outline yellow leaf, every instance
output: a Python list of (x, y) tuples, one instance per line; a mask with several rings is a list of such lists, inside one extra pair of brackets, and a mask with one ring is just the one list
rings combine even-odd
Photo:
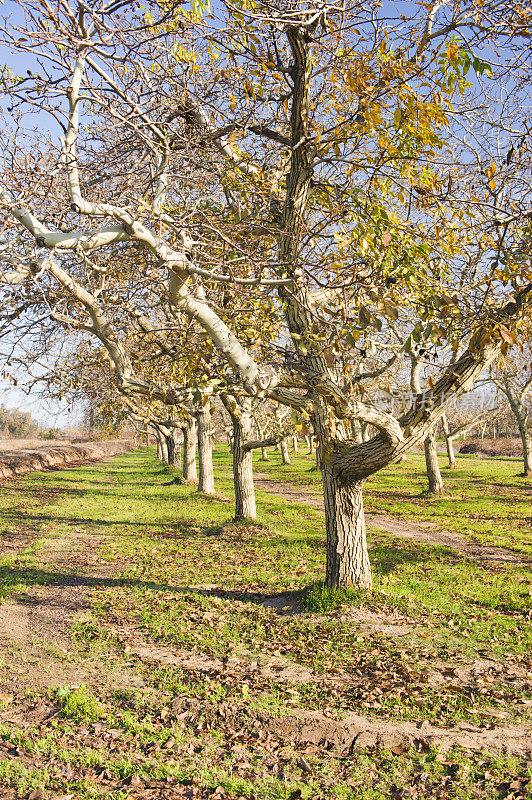
[(402, 111), (400, 107), (399, 107), (395, 110), (394, 115), (394, 125), (396, 129), (400, 129), (399, 128), (401, 124), (402, 116)]

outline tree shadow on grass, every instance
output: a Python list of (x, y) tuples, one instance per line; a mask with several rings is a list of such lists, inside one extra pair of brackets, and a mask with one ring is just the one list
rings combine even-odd
[[(35, 586), (58, 587), (81, 587), (89, 589), (115, 588), (119, 587), (160, 592), (167, 592), (171, 595), (198, 595), (261, 605), (274, 608), (281, 612), (290, 607), (287, 613), (294, 613), (294, 608), (300, 610), (301, 600), (309, 588), (307, 584), (295, 590), (292, 585), (285, 590), (269, 591), (260, 591), (247, 588), (224, 588), (214, 585), (182, 585), (125, 576), (95, 576), (44, 568), (5, 565), (0, 567), (0, 590), (7, 592), (18, 587), (16, 594), (17, 602), (30, 605), (37, 605), (48, 602), (45, 598), (37, 600), (24, 592), (24, 587)], [(382, 576), (387, 575), (405, 564), (437, 562), (445, 561), (452, 564), (459, 562), (461, 558), (448, 548), (438, 547), (419, 547), (409, 544), (403, 548), (380, 543), (371, 548), (371, 561), (376, 574)], [(203, 536), (216, 535), (217, 531), (214, 527), (201, 532)], [(286, 544), (286, 539), (278, 542)], [(275, 600), (283, 600), (279, 605)]]
[(41, 605), (47, 603), (53, 604), (54, 600), (38, 599), (24, 593), (23, 587), (35, 586), (58, 587), (80, 587), (94, 589), (123, 587), (131, 589), (139, 589), (160, 592), (167, 592), (172, 595), (198, 595), (238, 601), (261, 603), (272, 594), (244, 589), (225, 589), (214, 586), (210, 587), (183, 585), (178, 585), (134, 578), (120, 577), (85, 576), (77, 573), (26, 567), (20, 567), (0, 566), (0, 589), (7, 591), (20, 586), (20, 591), (15, 594), (17, 602), (34, 606)]
[(370, 487), (366, 494), (368, 502), (372, 497), (374, 498), (383, 499), (391, 501), (404, 501), (414, 503), (419, 500), (420, 495), (415, 493), (406, 492), (402, 492), (392, 489), (378, 490)]
[[(56, 490), (55, 487), (49, 487), (54, 494), (75, 498), (82, 499), (100, 496), (110, 500), (124, 498), (140, 502), (145, 500), (147, 496), (143, 492), (143, 487), (129, 487), (126, 485), (114, 483), (106, 488), (94, 488), (93, 486), (85, 488), (66, 488), (62, 490)], [(164, 502), (169, 502), (173, 503), (187, 498), (188, 496), (169, 495), (163, 498), (154, 495), (150, 498), (155, 502), (159, 503)], [(39, 494), (39, 489), (34, 493), (38, 498)], [(31, 488), (26, 494), (32, 494)], [(165, 484), (169, 486), (172, 484)]]
[[(33, 514), (19, 513), (11, 515), (2, 511), (2, 519), (7, 521), (25, 525), (29, 523), (43, 525), (51, 523), (59, 525), (63, 524), (78, 525), (91, 529), (95, 527), (114, 526), (133, 526), (137, 528), (145, 527), (147, 523), (118, 520), (113, 521), (100, 519), (93, 519), (86, 517), (64, 516), (41, 514)], [(95, 532), (91, 530), (91, 534)]]

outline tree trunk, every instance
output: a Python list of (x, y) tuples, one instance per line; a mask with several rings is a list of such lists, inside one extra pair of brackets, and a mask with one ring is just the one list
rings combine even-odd
[(443, 493), (444, 488), (437, 456), (435, 431), (431, 431), (424, 440), (426, 467), (428, 482), (428, 490), (430, 494), (439, 495)]
[(235, 520), (249, 519), (254, 520), (257, 516), (253, 475), (252, 450), (246, 451), (243, 447), (250, 437), (252, 428), (251, 411), (251, 400), (247, 398), (240, 401), (240, 415), (232, 415), (233, 429), (233, 471), (235, 498)]
[(442, 425), (446, 446), (448, 461), (449, 461), (448, 468), (452, 469), (456, 467), (456, 459), (454, 451), (454, 439), (451, 434), (448, 422), (445, 413), (442, 417)]
[(227, 429), (226, 433), (227, 437), (227, 440), (230, 453), (233, 453), (233, 434), (231, 429)]
[(165, 440), (168, 457), (168, 464), (174, 467), (179, 466), (179, 452), (176, 446), (175, 433), (173, 430), (170, 435), (165, 437)]
[(294, 452), (298, 452), (299, 448), (299, 445), (297, 436), (293, 436), (293, 448)]
[(315, 449), (315, 444), (314, 437), (313, 435), (309, 435), (309, 455), (314, 455)]
[(168, 451), (166, 439), (164, 435), (161, 431), (157, 430), (157, 456), (163, 463), (168, 464)]
[(329, 465), (323, 465), (322, 470), (324, 493), (327, 546), (326, 583), (329, 587), (357, 587), (367, 589), (372, 587), (371, 570), (367, 547), (365, 522), (362, 492), (363, 480), (344, 487), (338, 477), (334, 473)]
[(196, 456), (196, 444), (197, 440), (196, 427), (196, 420), (192, 417), (187, 417), (185, 425), (182, 430), (183, 434), (183, 480), (193, 482), (197, 481)]
[(351, 420), (351, 428), (353, 441), (357, 443), (363, 443), (363, 434), (361, 425), (360, 421), (356, 420)]
[(288, 448), (287, 440), (283, 439), (280, 444), (281, 449), (282, 463), (287, 465), (291, 463)]
[(526, 407), (520, 403), (507, 391), (505, 391), (506, 397), (508, 398), (511, 410), (515, 418), (522, 442), (523, 450), (523, 466), (524, 464), (523, 476), (530, 476), (532, 473), (532, 430), (528, 423), (529, 418)]
[(202, 407), (196, 412), (198, 447), (199, 475), (198, 486), (198, 491), (204, 494), (211, 495), (215, 493), (211, 438), (211, 411), (208, 404)]
[(367, 423), (363, 422), (361, 424), (361, 430), (362, 442), (366, 442), (373, 438), (373, 430), (372, 426)]
[(524, 473), (523, 471), (524, 476), (528, 476), (532, 475), (532, 432), (528, 427), (524, 421), (519, 423), (519, 430), (522, 441), (523, 449)]
[(181, 429), (175, 429), (174, 434), (175, 459), (175, 465), (176, 469), (182, 471), (182, 458), (183, 452), (182, 447), (179, 441), (179, 436), (178, 431)]
[[(269, 461), (268, 452), (267, 447), (261, 447), (261, 461)], [(257, 423), (256, 423), (258, 435), (259, 439), (265, 439), (265, 432), (263, 427)]]

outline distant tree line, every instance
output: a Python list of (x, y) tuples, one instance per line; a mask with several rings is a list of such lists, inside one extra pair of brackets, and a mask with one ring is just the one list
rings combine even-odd
[(5, 437), (17, 437), (21, 438), (35, 436), (39, 434), (39, 424), (32, 418), (30, 413), (21, 411), (17, 409), (8, 409), (3, 403), (0, 407), (0, 436)]

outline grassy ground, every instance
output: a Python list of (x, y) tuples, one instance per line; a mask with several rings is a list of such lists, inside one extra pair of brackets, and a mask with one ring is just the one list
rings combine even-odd
[[(5, 798), (177, 797), (316, 798), (516, 798), (530, 796), (531, 762), (525, 758), (432, 747), (423, 738), (423, 725), (472, 727), (482, 733), (497, 724), (532, 723), (531, 575), (514, 567), (488, 571), (448, 550), (375, 534), (369, 536), (376, 588), (372, 594), (354, 595), (343, 604), (318, 586), (324, 569), (322, 513), (308, 506), (259, 492), (260, 524), (238, 526), (231, 521), (229, 455), (221, 445), (215, 453), (218, 497), (206, 498), (179, 484), (154, 461), (153, 452), (144, 450), (89, 468), (36, 474), (6, 484), (1, 497), (2, 535), (25, 545), (18, 554), (7, 554), (0, 563), (0, 588), (5, 602), (31, 608), (69, 596), (74, 610), (69, 631), (48, 642), (50, 623), (43, 632), (43, 652), (57, 648), (80, 676), (66, 683), (40, 680), (36, 669), (30, 682), (5, 669), (0, 732), (0, 784)], [(325, 740), (303, 745), (279, 732), (275, 722), (310, 709), (333, 721), (355, 712), (376, 721), (417, 722), (421, 734), (408, 745), (337, 749)], [(495, 519), (505, 519), (517, 549), (527, 548), (518, 520), (517, 483), (499, 466), (467, 460), (453, 476), (453, 494), (473, 493), (460, 505), (476, 520), (476, 500), (490, 502)], [(414, 497), (422, 486), (417, 455), (369, 484), (369, 506), (435, 520), (451, 528), (453, 500), (427, 501)], [(302, 457), (291, 467), (270, 466), (277, 474), (313, 483), (310, 459)], [(505, 491), (486, 501), (486, 485), (496, 481)], [(1, 638), (5, 655), (14, 652), (6, 630)], [(99, 678), (83, 671), (87, 662), (97, 666)], [(495, 541), (499, 533), (484, 532), (487, 541)], [(29, 635), (17, 652), (29, 648)]]
[[(445, 495), (438, 499), (426, 494), (427, 485), (422, 454), (410, 454), (406, 461), (384, 469), (367, 481), (365, 491), (367, 512), (382, 512), (401, 518), (434, 522), (446, 529), (487, 544), (508, 547), (532, 557), (532, 481), (519, 475), (522, 465), (520, 460), (508, 458), (490, 458), (480, 459), (458, 455), (456, 469), (445, 469), (447, 459), (441, 456), (439, 460), (445, 487)], [(312, 469), (315, 461), (304, 452), (291, 455), (292, 465), (281, 465), (277, 453), (271, 453), (272, 462), (258, 462), (258, 469), (280, 480), (286, 479), (321, 490), (321, 474)]]

